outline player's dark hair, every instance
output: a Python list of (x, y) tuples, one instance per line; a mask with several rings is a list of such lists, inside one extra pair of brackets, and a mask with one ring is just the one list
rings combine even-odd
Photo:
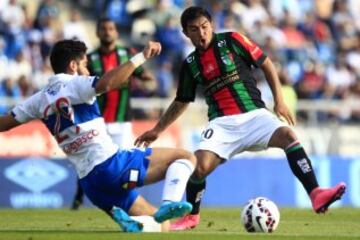
[(52, 49), (50, 56), (50, 60), (51, 66), (55, 74), (61, 73), (65, 73), (70, 62), (73, 60), (79, 61), (86, 53), (87, 48), (84, 42), (76, 40), (63, 40), (56, 42)]
[(202, 16), (206, 18), (211, 22), (212, 22), (212, 18), (210, 13), (205, 9), (201, 7), (193, 6), (192, 6), (184, 10), (184, 11), (181, 16), (181, 24), (183, 29), (185, 30), (189, 22), (194, 20)]
[(96, 28), (96, 32), (98, 32), (102, 24), (106, 22), (111, 22), (115, 24), (117, 29), (117, 26), (115, 22), (115, 20), (114, 22), (111, 18), (107, 17), (102, 17), (97, 20)]

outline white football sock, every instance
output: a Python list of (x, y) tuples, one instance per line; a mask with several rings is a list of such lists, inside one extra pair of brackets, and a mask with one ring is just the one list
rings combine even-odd
[(163, 201), (181, 201), (186, 187), (187, 182), (194, 170), (194, 165), (189, 160), (185, 159), (179, 159), (172, 163), (167, 170), (164, 184), (163, 193), (162, 197)]

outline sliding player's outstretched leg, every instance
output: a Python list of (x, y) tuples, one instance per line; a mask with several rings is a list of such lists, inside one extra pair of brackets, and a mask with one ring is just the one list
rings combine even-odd
[(137, 232), (142, 232), (143, 226), (141, 223), (131, 218), (130, 217), (127, 213), (120, 208), (116, 207), (112, 207), (114, 208), (111, 211), (111, 216), (114, 220), (120, 227), (124, 232), (132, 232), (136, 233)]

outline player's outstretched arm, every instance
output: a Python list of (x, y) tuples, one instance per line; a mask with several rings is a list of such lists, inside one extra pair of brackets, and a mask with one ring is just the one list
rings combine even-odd
[(272, 62), (269, 58), (266, 58), (261, 67), (264, 73), (273, 95), (274, 101), (274, 111), (277, 116), (281, 118), (282, 117), (291, 125), (295, 125), (295, 119), (292, 115), (285, 103), (282, 95), (281, 84), (279, 79), (275, 68)]
[(161, 50), (161, 46), (160, 43), (156, 42), (149, 41), (142, 52), (135, 55), (127, 62), (115, 68), (103, 75), (97, 83), (95, 89), (96, 93), (103, 93), (115, 89), (120, 88), (128, 79), (136, 68), (143, 64), (146, 60), (160, 54)]
[(136, 139), (134, 144), (139, 147), (143, 146), (145, 147), (149, 146), (152, 142), (156, 140), (161, 132), (163, 131), (177, 119), (186, 109), (189, 104), (188, 102), (182, 102), (174, 100), (171, 104), (167, 109), (165, 113), (163, 114), (158, 122), (154, 127), (154, 128), (146, 132), (141, 135)]
[(7, 115), (5, 116), (0, 116), (0, 132), (2, 132), (7, 131), (17, 126), (21, 125), (21, 123), (16, 120), (15, 119), (12, 115)]

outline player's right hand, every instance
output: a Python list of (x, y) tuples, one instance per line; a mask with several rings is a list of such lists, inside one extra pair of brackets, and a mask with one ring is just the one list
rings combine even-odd
[(138, 147), (147, 147), (158, 138), (159, 134), (157, 131), (153, 130), (149, 130), (138, 137), (137, 138), (134, 143), (135, 146)]
[(161, 50), (161, 44), (159, 42), (149, 41), (145, 47), (144, 46), (143, 53), (145, 58), (148, 59), (160, 54)]

